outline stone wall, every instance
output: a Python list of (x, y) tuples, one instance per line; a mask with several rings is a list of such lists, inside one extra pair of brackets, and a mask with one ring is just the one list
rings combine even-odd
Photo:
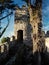
[(15, 43), (14, 44), (15, 40), (15, 37), (13, 35), (8, 42), (2, 43), (0, 45), (0, 53), (3, 53), (9, 51), (9, 48), (13, 46)]
[(0, 53), (2, 53), (9, 50), (9, 44), (6, 42), (0, 45)]
[(46, 37), (45, 40), (45, 44), (47, 48), (47, 52), (49, 52), (49, 37)]

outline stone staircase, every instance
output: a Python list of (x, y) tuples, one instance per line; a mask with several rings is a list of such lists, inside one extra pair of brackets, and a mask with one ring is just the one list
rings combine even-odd
[[(43, 64), (37, 63), (38, 61), (38, 56), (39, 55), (35, 54), (37, 57), (35, 58), (30, 47), (26, 45), (25, 44), (24, 42), (20, 41), (15, 41), (10, 44), (9, 45), (9, 50), (4, 52), (0, 54), (0, 65), (45, 65), (42, 63)], [(48, 65), (49, 65), (49, 63), (47, 64)], [(35, 59), (36, 59), (36, 60), (35, 61)]]

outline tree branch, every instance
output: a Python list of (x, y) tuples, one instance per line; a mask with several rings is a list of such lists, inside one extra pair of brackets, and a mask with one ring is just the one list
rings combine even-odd
[(10, 15), (14, 13), (12, 12), (9, 13), (9, 14), (1, 18), (0, 19), (1, 20), (9, 16)]

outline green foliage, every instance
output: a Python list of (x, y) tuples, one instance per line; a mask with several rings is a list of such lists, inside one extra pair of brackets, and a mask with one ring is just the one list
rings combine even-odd
[(4, 36), (1, 40), (1, 43), (4, 43), (8, 41), (8, 36), (6, 39)]
[(4, 1), (1, 0), (0, 3), (0, 14), (4, 13), (6, 10), (7, 8), (8, 10), (11, 9), (9, 10), (13, 9), (14, 10), (15, 5), (13, 0), (2, 0)]

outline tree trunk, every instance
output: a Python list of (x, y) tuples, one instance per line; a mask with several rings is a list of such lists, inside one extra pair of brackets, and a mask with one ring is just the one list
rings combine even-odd
[(30, 17), (30, 23), (32, 26), (32, 31), (33, 29), (32, 35), (33, 47), (33, 53), (38, 52), (36, 51), (41, 51), (42, 47), (41, 48), (42, 44), (44, 47), (44, 43), (40, 43), (44, 40), (41, 39), (43, 38), (42, 35), (42, 21), (41, 23), (42, 18), (41, 14), (43, 13), (41, 13), (42, 7), (42, 0), (38, 0), (40, 1), (36, 0), (35, 6), (33, 6), (29, 3), (28, 9)]

